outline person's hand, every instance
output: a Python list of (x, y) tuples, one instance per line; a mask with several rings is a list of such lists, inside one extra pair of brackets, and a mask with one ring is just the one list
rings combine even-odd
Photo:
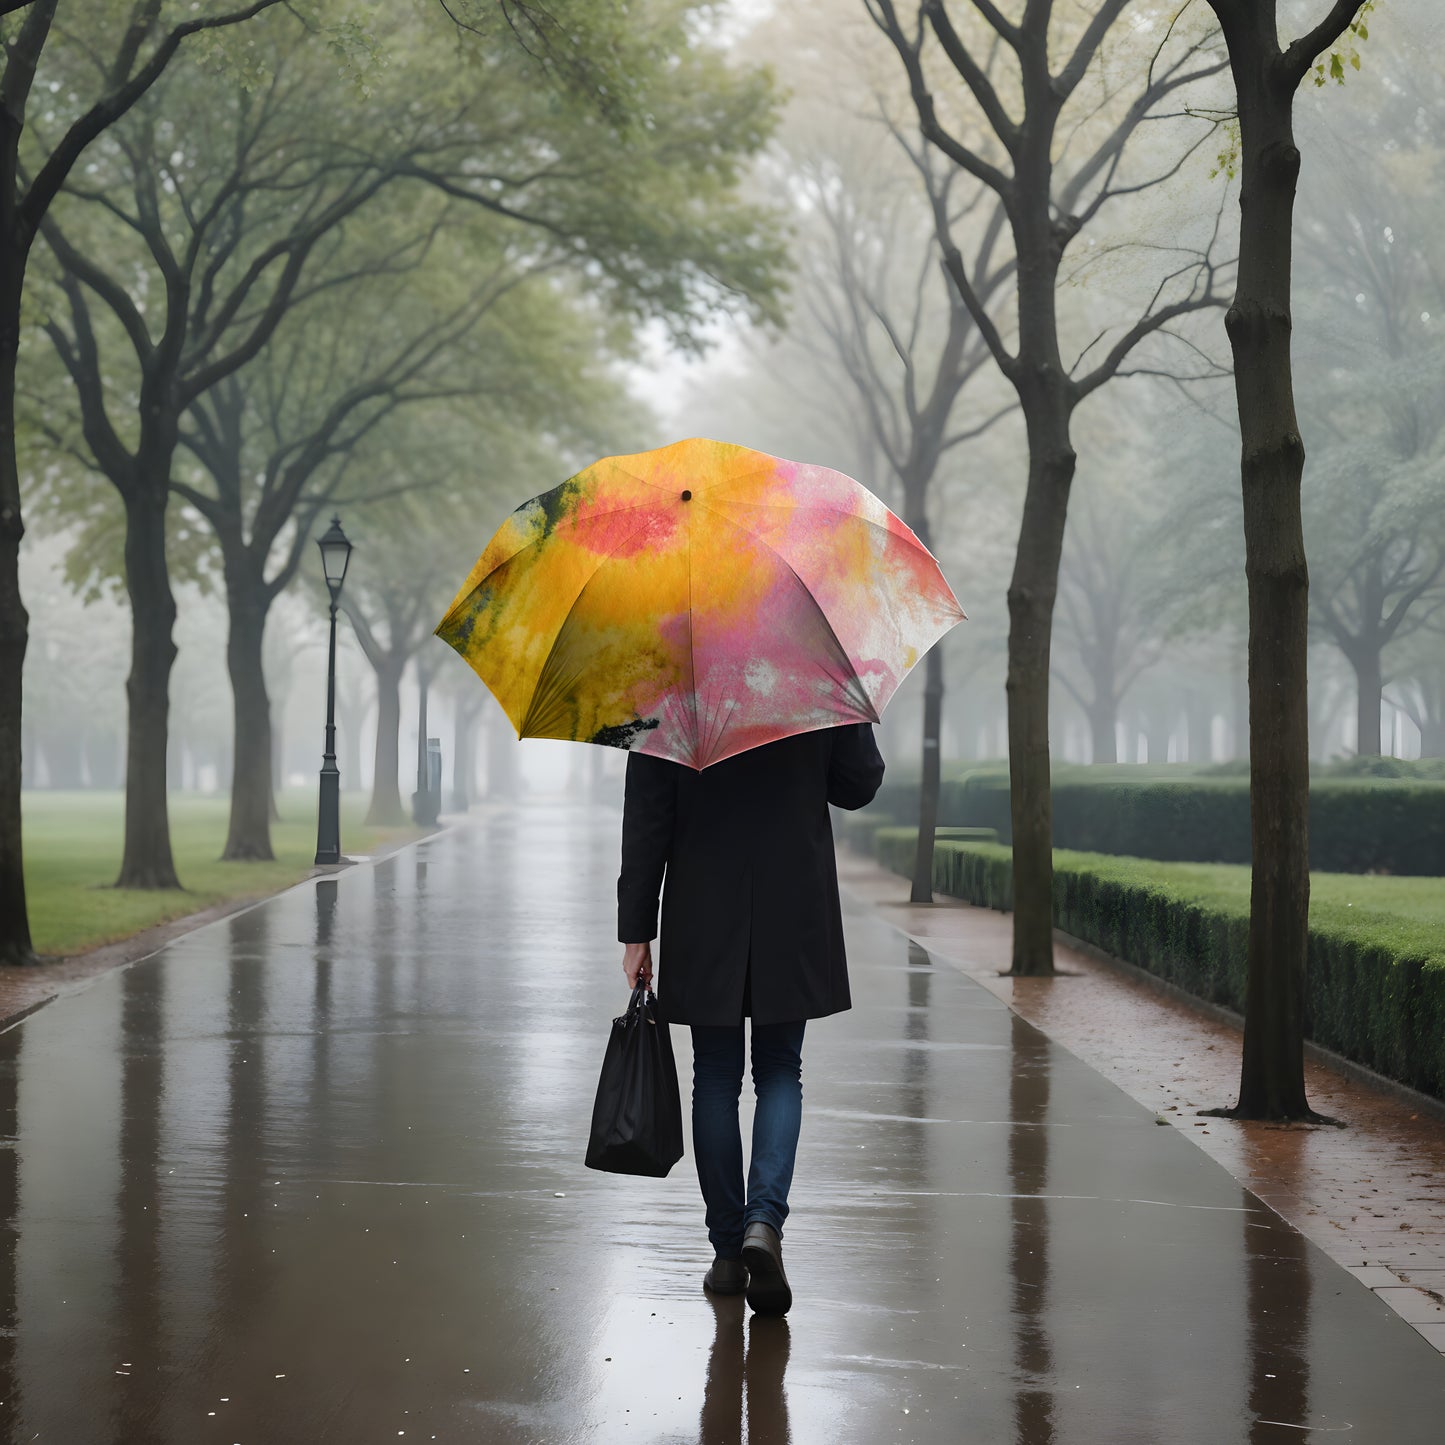
[(653, 965), (650, 942), (626, 943), (623, 964), (623, 970), (630, 988), (635, 988), (640, 978), (650, 989), (653, 976)]

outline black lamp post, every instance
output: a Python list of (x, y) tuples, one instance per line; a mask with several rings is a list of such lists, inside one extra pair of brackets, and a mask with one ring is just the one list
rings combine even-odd
[(339, 771), (336, 764), (335, 739), (335, 717), (336, 633), (338, 606), (352, 547), (341, 528), (339, 516), (334, 516), (329, 529), (317, 540), (330, 599), (330, 632), (324, 761), (320, 776), (320, 788), (316, 864), (336, 864), (341, 861), (339, 818)]

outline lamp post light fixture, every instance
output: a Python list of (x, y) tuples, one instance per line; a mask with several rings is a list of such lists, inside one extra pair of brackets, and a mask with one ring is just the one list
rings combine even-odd
[(325, 746), (320, 783), (316, 865), (341, 863), (339, 816), (339, 772), (336, 762), (335, 737), (335, 695), (337, 618), (339, 601), (353, 547), (342, 530), (338, 516), (334, 516), (329, 529), (317, 540), (330, 599), (330, 631), (328, 665)]

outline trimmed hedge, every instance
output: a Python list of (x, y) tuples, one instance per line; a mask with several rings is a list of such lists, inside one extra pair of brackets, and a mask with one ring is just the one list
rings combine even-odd
[[(1060, 769), (1055, 774), (1053, 789), (1053, 835), (1056, 846), (1073, 850), (1175, 861), (1249, 863), (1251, 852), (1247, 777), (1167, 774), (1163, 768), (1149, 776), (1141, 769)], [(1380, 872), (1405, 876), (1445, 876), (1445, 781), (1359, 776), (1314, 779), (1311, 786), (1310, 861), (1316, 871), (1353, 873)], [(991, 767), (946, 780), (940, 787), (939, 824), (994, 828), (1003, 842), (1011, 839), (1008, 773)], [(912, 819), (917, 815), (917, 783), (897, 782), (877, 809), (895, 819)]]
[[(1445, 885), (1432, 880), (1379, 878), (1324, 873), (1313, 875), (1305, 1034), (1321, 1045), (1434, 1097), (1445, 1098)], [(1249, 906), (1249, 869), (1230, 865), (1178, 864), (1059, 850), (1054, 861), (1054, 919), (1060, 929), (1206, 1000), (1244, 1012)], [(934, 889), (982, 906), (1005, 910), (1012, 906), (1012, 862), (1007, 847), (940, 841), (935, 853)], [(916, 829), (887, 827), (875, 833), (875, 855), (883, 865), (906, 875), (911, 872)]]

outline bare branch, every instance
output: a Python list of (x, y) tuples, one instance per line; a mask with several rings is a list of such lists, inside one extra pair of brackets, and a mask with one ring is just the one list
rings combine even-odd
[(972, 440), (984, 434), (1000, 420), (1018, 410), (1018, 401), (1014, 400), (1001, 407), (980, 423), (950, 436), (944, 440), (940, 448), (941, 453), (949, 450), (953, 447), (966, 441)]
[(991, 0), (971, 0), (972, 5), (983, 17), (1000, 37), (1016, 50), (1020, 39), (1019, 27), (1008, 21)]
[(1013, 182), (1011, 178), (947, 132), (938, 120), (932, 96), (922, 69), (921, 56), (922, 36), (910, 42), (899, 25), (893, 0), (864, 0), (871, 18), (893, 45), (904, 64), (923, 136), (958, 166), (988, 185), (1011, 205)]
[(1155, 311), (1151, 311), (1140, 317), (1110, 350), (1104, 360), (1092, 371), (1073, 383), (1074, 396), (1080, 401), (1117, 373), (1123, 361), (1140, 341), (1159, 330), (1176, 317), (1207, 308), (1224, 308), (1229, 304), (1228, 299), (1211, 293), (1168, 304)]
[(988, 77), (952, 24), (941, 0), (923, 0), (922, 8), (949, 61), (962, 78), (1004, 146), (1012, 156), (1019, 139), (1019, 127), (1008, 114)]

